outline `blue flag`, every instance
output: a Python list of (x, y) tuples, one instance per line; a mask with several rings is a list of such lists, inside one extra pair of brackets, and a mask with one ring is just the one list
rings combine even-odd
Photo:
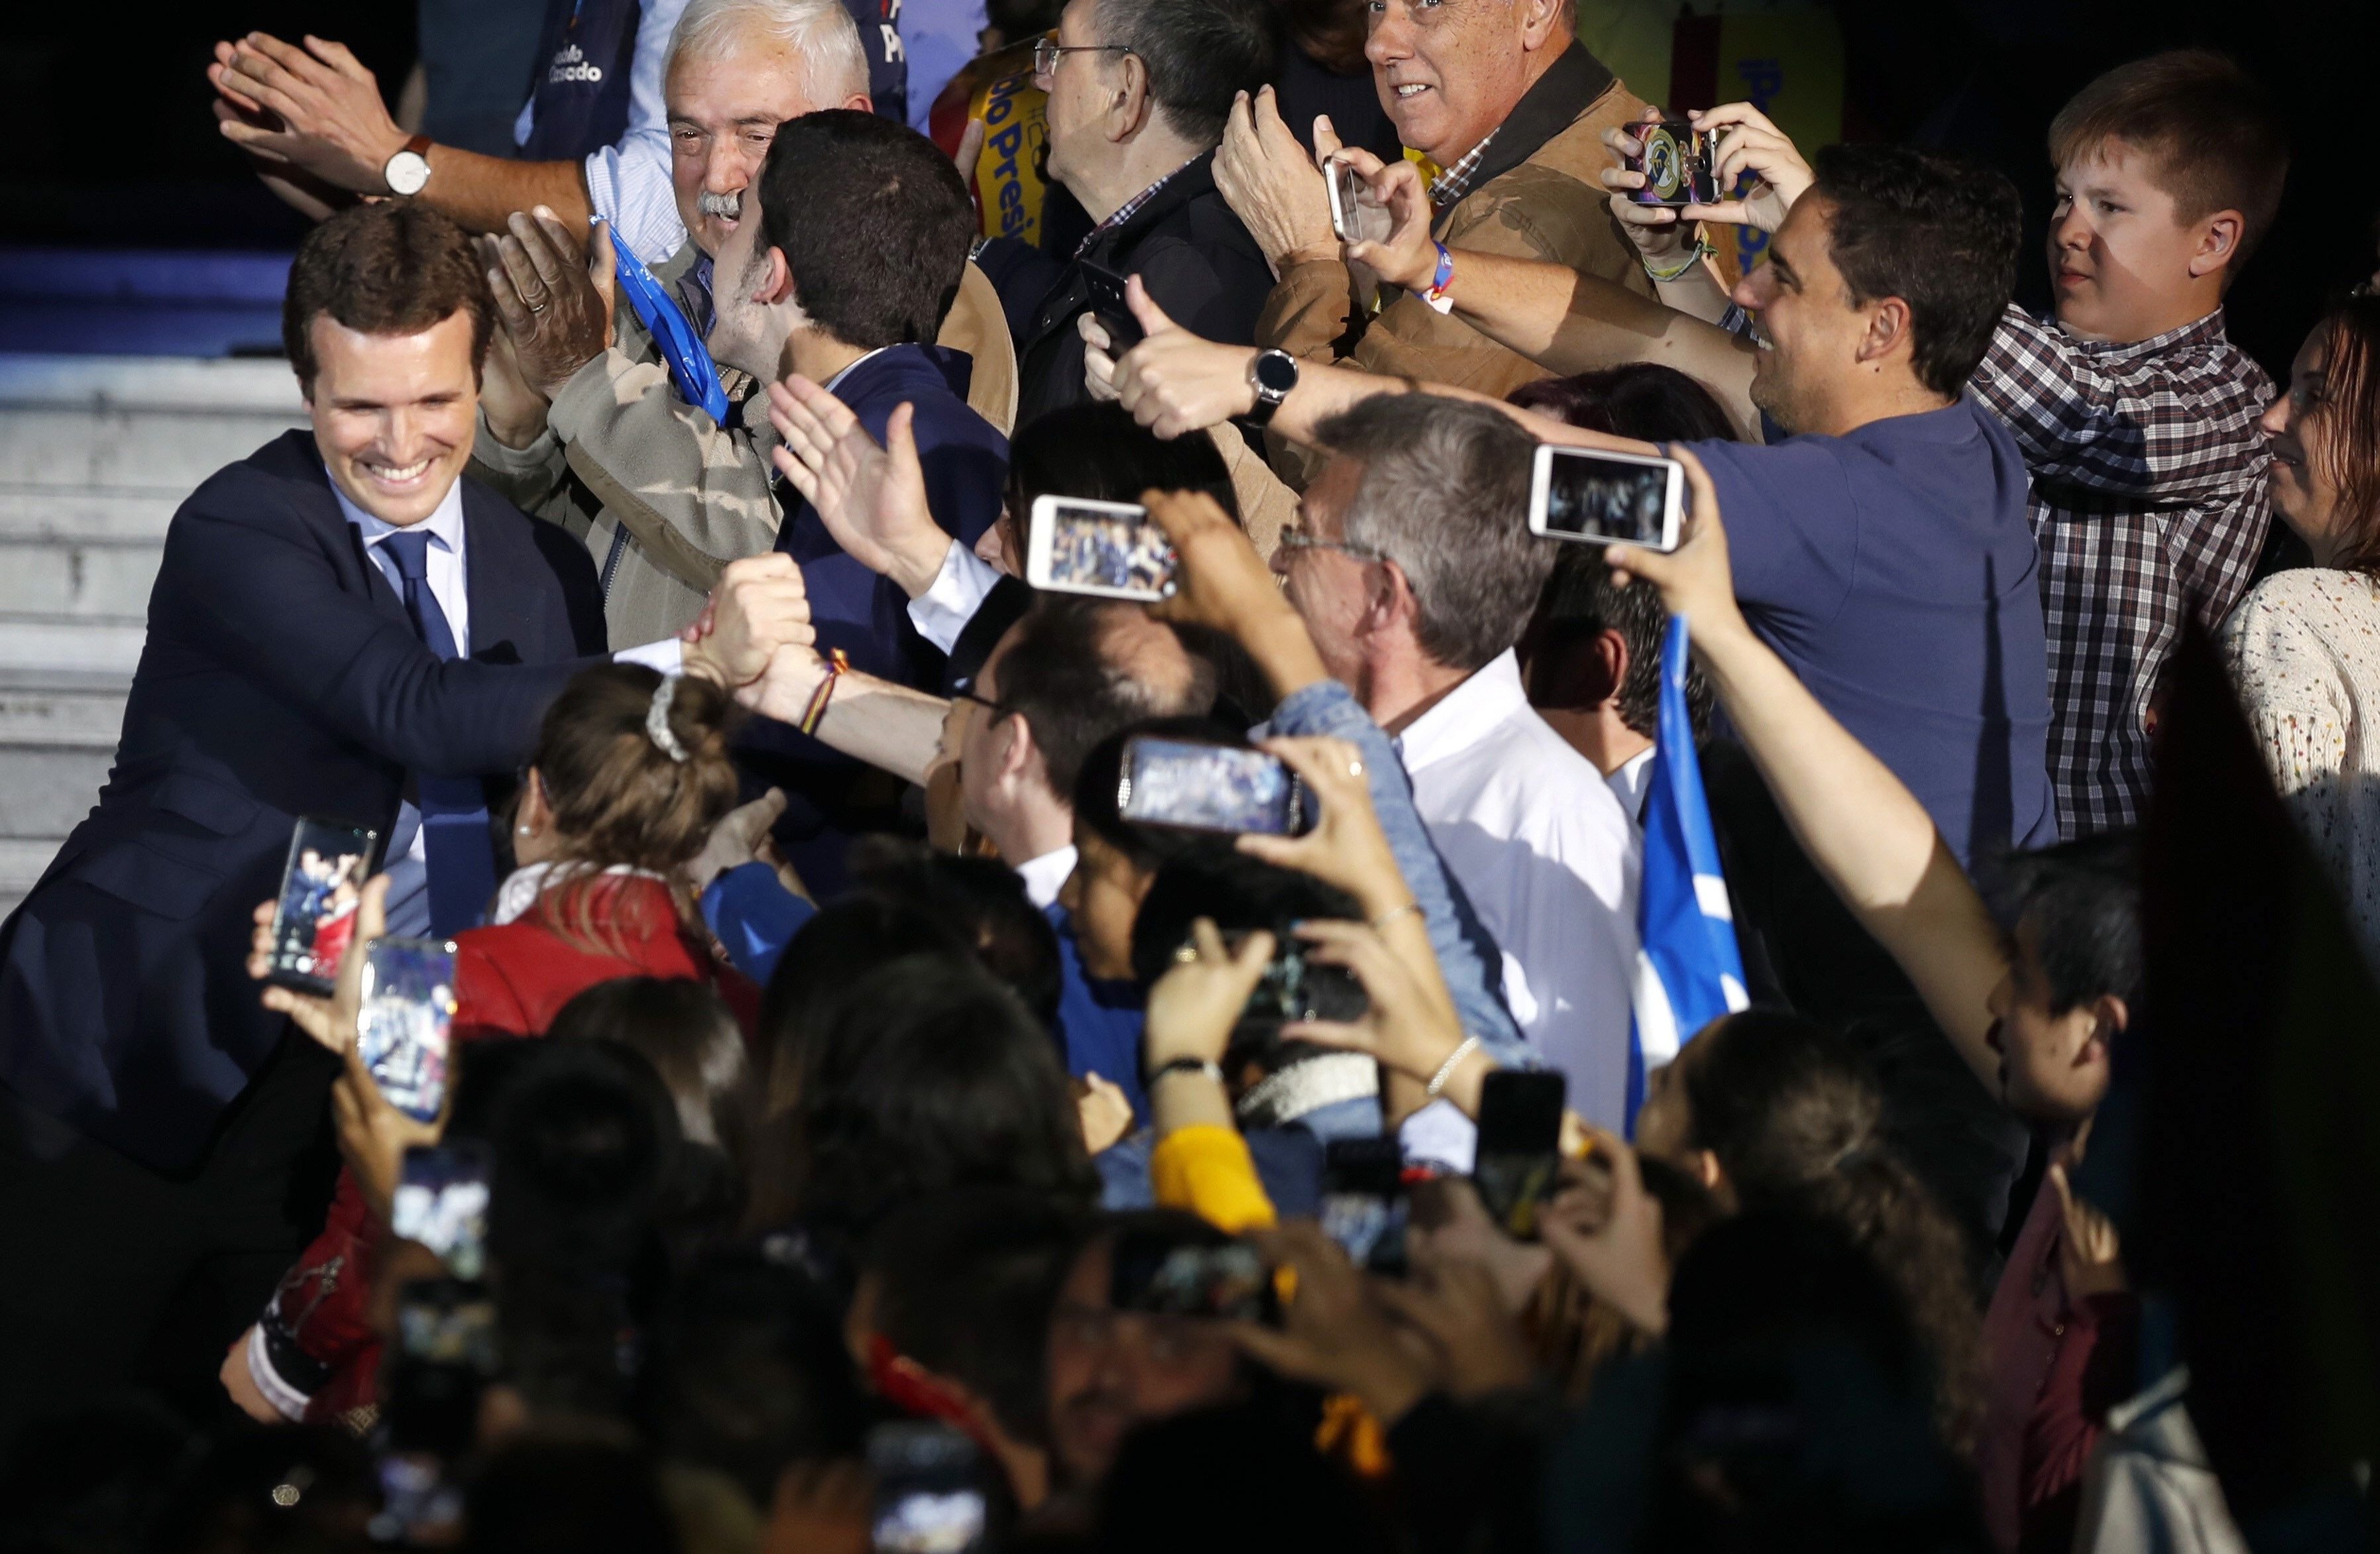
[(714, 363), (690, 321), (613, 227), (609, 232), (615, 255), (615, 282), (655, 342), (684, 399), (709, 413), (716, 424), (725, 425), (730, 407)]
[(1683, 1044), (1712, 1020), (1749, 1004), (1730, 906), (1700, 773), (1684, 688), (1688, 659), (1688, 630), (1683, 617), (1671, 617), (1663, 650), (1658, 742), (1643, 818), (1644, 842), (1627, 1111), (1629, 1135), (1644, 1096), (1646, 1074), (1675, 1058)]

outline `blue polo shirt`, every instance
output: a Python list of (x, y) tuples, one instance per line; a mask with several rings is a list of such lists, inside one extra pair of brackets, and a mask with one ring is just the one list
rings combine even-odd
[(1924, 805), (1963, 865), (2009, 845), (2046, 845), (2058, 836), (2045, 754), (2050, 711), (2037, 552), (2027, 516), (2028, 469), (2008, 429), (1970, 394), (1939, 410), (1877, 420), (1842, 436), (1798, 435), (1769, 445), (1703, 442), (1687, 444), (1711, 473), (1725, 520), (1737, 594), (1750, 623), (1828, 710), (1893, 771)]

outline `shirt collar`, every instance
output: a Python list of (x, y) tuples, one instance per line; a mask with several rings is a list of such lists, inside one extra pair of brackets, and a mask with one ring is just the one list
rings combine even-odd
[(1069, 844), (1017, 865), (1014, 868), (1026, 889), (1028, 898), (1037, 909), (1046, 910), (1057, 901), (1060, 891), (1076, 866), (1077, 849)]
[(1437, 177), (1431, 181), (1427, 192), (1433, 205), (1440, 208), (1459, 200), (1468, 193), (1471, 182), (1498, 132), (1493, 129), (1469, 151), (1441, 170)]
[(1513, 650), (1509, 649), (1452, 688), (1403, 731), (1397, 743), (1409, 773), (1471, 747), (1496, 726), (1528, 705)]
[(1097, 224), (1079, 244), (1075, 258), (1081, 259), (1099, 237), (1127, 222), (1143, 208), (1173, 178), (1199, 159), (1194, 156), (1159, 178), (1121, 205), (1106, 219)]
[[(464, 522), (461, 478), (456, 479), (426, 521), (404, 528), (428, 532), (449, 552), (460, 556), (464, 546)], [(389, 536), (405, 530), (364, 511), (354, 503), (334, 479), (329, 483), (345, 520), (358, 529), (368, 548)]]
[[(2224, 310), (2219, 306), (2210, 313), (2144, 340), (2122, 343), (2081, 341), (2068, 334), (2067, 338), (2075, 346), (2100, 358), (2148, 357), (2183, 344), (2218, 344), (2227, 338)], [(2053, 312), (2046, 322), (2062, 334), (2068, 333)]]
[(835, 392), (850, 374), (865, 363), (891, 347), (887, 346), (871, 349), (839, 370), (820, 386), (830, 393)]
[(1658, 750), (1657, 747), (1649, 747), (1624, 762), (1606, 778), (1607, 783), (1614, 791), (1630, 819), (1641, 824), (1649, 786), (1650, 769)]

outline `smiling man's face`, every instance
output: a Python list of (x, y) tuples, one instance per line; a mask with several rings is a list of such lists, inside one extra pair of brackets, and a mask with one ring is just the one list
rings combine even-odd
[(480, 386), (470, 314), (461, 309), (428, 329), (410, 334), (377, 334), (352, 330), (320, 313), (310, 325), (317, 371), (307, 390), (307, 405), (319, 451), (335, 484), (359, 509), (400, 528), (422, 522), (437, 509), (470, 458)]
[(697, 248), (716, 259), (743, 214), (747, 188), (759, 171), (779, 124), (825, 106), (810, 97), (807, 65), (790, 47), (765, 36), (738, 42), (717, 55), (683, 56), (673, 63), (665, 91), (671, 145), (674, 191), (681, 218)]
[(1529, 85), (1530, 53), (1526, 45), (1534, 26), (1541, 38), (1545, 30), (1531, 0), (1368, 0), (1366, 52), (1382, 107), (1398, 128), (1403, 145), (1422, 152), (1443, 167), (1462, 156), (1504, 121)]

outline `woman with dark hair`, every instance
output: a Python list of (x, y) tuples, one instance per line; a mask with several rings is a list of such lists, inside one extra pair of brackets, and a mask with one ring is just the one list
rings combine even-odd
[(1646, 1155), (1679, 1165), (1713, 1191), (1729, 1209), (1778, 1208), (1815, 1214), (1840, 1225), (1897, 1288), (1934, 1359), (1937, 1424), (1947, 1443), (1963, 1453), (1972, 1448), (1980, 1415), (1980, 1323), (1966, 1245), (1957, 1226), (1885, 1141), (1883, 1092), (1868, 1062), (1847, 1040), (1797, 1015), (1759, 1008), (1713, 1022), (1655, 1076), (1637, 1119), (1637, 1145)]
[(1613, 435), (1659, 443), (1677, 441), (1740, 441), (1721, 404), (1697, 380), (1676, 369), (1659, 363), (1639, 362), (1566, 377), (1544, 379), (1523, 385), (1507, 396), (1507, 403), (1554, 417), (1572, 426)]
[(2312, 550), (2314, 566), (2279, 573), (2259, 583), (2234, 612), (2222, 631), (2226, 659), (2276, 782), (2347, 902), (2369, 960), (2380, 968), (2380, 735), (2368, 722), (2380, 716), (2380, 297), (2364, 295), (2344, 302), (2314, 327), (2293, 361), (2287, 388), (2267, 407), (2260, 422), (2272, 455), (2265, 478), (2272, 512)]

